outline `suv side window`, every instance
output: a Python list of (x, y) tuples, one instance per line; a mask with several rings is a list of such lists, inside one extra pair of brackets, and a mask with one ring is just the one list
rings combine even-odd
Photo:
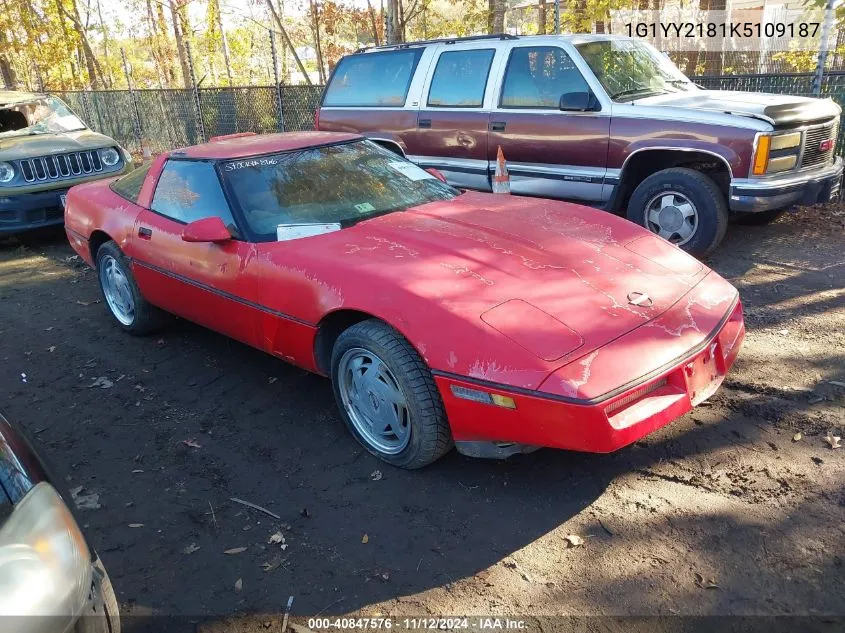
[(500, 101), (500, 108), (539, 108), (558, 109), (561, 95), (571, 92), (582, 92), (588, 90), (587, 83), (567, 53), (558, 47), (546, 46), (520, 47), (512, 49), (506, 70)]
[(147, 162), (111, 183), (110, 188), (117, 194), (130, 202), (137, 203), (140, 192), (152, 163)]
[(345, 57), (339, 62), (332, 76), (323, 101), (323, 106), (367, 107), (400, 107), (404, 105), (413, 75), (422, 52), (421, 48), (414, 49), (356, 54)]
[(432, 78), (427, 105), (431, 107), (450, 107), (463, 108), (482, 107), (490, 67), (495, 53), (494, 49), (473, 49), (459, 51), (445, 52), (440, 55)]
[(222, 190), (218, 176), (213, 163), (187, 160), (168, 160), (158, 181), (151, 206), (152, 210), (178, 222), (187, 223), (213, 216), (219, 216), (232, 231), (236, 226), (229, 205)]

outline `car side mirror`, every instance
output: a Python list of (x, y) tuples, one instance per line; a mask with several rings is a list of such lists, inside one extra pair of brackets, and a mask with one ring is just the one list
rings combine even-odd
[(231, 233), (220, 217), (213, 216), (189, 223), (184, 228), (181, 235), (182, 240), (186, 242), (199, 243), (218, 243), (228, 241), (232, 239)]
[(425, 171), (439, 180), (445, 183), (448, 182), (446, 178), (438, 169), (431, 167), (425, 169)]
[(594, 109), (593, 102), (593, 95), (588, 91), (573, 92), (565, 93), (560, 97), (559, 108), (562, 111), (575, 111), (582, 112)]

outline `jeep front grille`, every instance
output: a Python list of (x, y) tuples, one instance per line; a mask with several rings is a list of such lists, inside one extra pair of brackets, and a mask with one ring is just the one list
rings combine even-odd
[(86, 150), (86, 151), (66, 153), (16, 161), (21, 174), (25, 182), (30, 183), (59, 180), (98, 173), (103, 171), (103, 164), (97, 150)]
[[(823, 165), (832, 161), (835, 149), (838, 120), (832, 122), (824, 125), (808, 128), (804, 134), (804, 144), (801, 168), (813, 167)], [(824, 151), (820, 150), (820, 145), (826, 141), (833, 141), (828, 149)]]

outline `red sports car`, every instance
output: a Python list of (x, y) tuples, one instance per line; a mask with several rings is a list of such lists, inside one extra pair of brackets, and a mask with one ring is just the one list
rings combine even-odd
[(118, 179), (75, 186), (67, 197), (66, 227), (71, 246), (96, 269), (106, 305), (122, 329), (140, 335), (162, 326), (170, 313), (191, 320), (306, 369), (330, 377), (342, 417), (356, 439), (372, 453), (396, 467), (417, 468), (433, 462), (455, 445), (462, 453), (479, 456), (504, 456), (542, 446), (605, 453), (633, 442), (690, 410), (716, 390), (734, 361), (744, 335), (743, 313), (736, 289), (694, 258), (631, 222), (581, 206), (556, 201), (461, 191), (377, 144), (354, 135), (317, 132), (225, 137), (164, 155)]

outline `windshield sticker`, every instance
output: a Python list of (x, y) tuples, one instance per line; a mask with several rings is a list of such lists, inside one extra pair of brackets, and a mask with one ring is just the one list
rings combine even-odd
[(409, 162), (389, 161), (389, 166), (409, 179), (413, 181), (419, 181), (429, 179), (436, 179), (436, 178), (421, 168)]
[(375, 207), (368, 202), (357, 204), (353, 205), (359, 213), (365, 213), (375, 211)]
[(263, 158), (259, 159), (256, 159), (237, 161), (224, 164), (224, 170), (228, 172), (242, 169), (250, 167), (267, 166), (274, 166), (278, 164), (280, 160), (277, 158)]
[(313, 224), (281, 224), (277, 226), (277, 241), (286, 241), (319, 235), (336, 231), (341, 229), (340, 223), (315, 223)]

